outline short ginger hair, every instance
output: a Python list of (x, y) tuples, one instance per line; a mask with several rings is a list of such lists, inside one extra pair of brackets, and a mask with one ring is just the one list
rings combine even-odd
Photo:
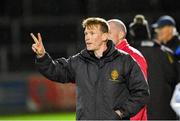
[(94, 26), (100, 25), (100, 28), (103, 33), (108, 33), (110, 29), (109, 25), (105, 19), (97, 17), (92, 17), (88, 18), (84, 20), (83, 20), (82, 24), (83, 28), (92, 28)]

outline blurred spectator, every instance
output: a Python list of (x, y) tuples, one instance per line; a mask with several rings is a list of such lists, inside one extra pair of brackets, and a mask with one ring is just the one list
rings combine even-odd
[[(130, 29), (129, 27), (130, 32), (129, 36), (130, 36), (132, 42), (132, 46), (133, 46), (139, 50), (140, 50), (146, 59), (148, 66), (148, 80), (150, 88), (150, 101), (148, 104), (148, 119), (152, 120), (156, 120), (160, 119), (163, 120), (172, 119), (176, 119), (176, 115), (173, 111), (170, 106), (170, 102), (174, 87), (178, 80), (177, 78), (178, 76), (176, 68), (176, 63), (174, 57), (167, 47), (161, 45), (159, 41), (155, 40), (156, 41), (151, 41), (150, 37), (150, 33), (147, 20), (145, 20), (145, 18), (141, 16), (137, 16), (133, 19), (138, 21), (140, 22), (135, 21), (129, 25)], [(137, 28), (139, 28), (138, 30), (137, 32)]]
[(155, 30), (157, 38), (159, 41), (160, 42), (171, 49), (172, 50), (174, 55), (180, 59), (179, 56), (180, 58), (180, 38), (178, 33), (176, 29), (176, 24), (174, 19), (170, 16), (164, 15), (166, 16), (161, 16), (157, 21), (154, 25), (153, 23), (153, 28), (155, 28)]
[(129, 34), (130, 42), (133, 44), (139, 44), (139, 42), (142, 42), (144, 40), (150, 40), (151, 36), (149, 28), (148, 23), (145, 19), (143, 15), (136, 15), (134, 18), (133, 22), (131, 24), (130, 22), (129, 29)]
[(178, 84), (177, 84), (174, 92), (171, 100), (171, 106), (178, 116), (180, 116), (180, 83)]
[(159, 18), (155, 24), (153, 24), (153, 28), (154, 28), (156, 33), (156, 37), (159, 43), (163, 44), (164, 45), (169, 48), (170, 52), (174, 55), (177, 60), (177, 67), (179, 75), (180, 75), (180, 37), (178, 32), (177, 31), (176, 27), (176, 23), (174, 19), (171, 16), (165, 15)]

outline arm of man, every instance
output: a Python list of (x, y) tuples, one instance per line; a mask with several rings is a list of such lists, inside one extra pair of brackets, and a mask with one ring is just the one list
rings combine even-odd
[(134, 60), (129, 56), (127, 60), (125, 60), (125, 70), (126, 74), (125, 77), (127, 81), (127, 87), (129, 91), (129, 95), (126, 101), (122, 104), (117, 107), (116, 111), (117, 115), (118, 113), (122, 119), (126, 117), (131, 117), (138, 113), (139, 110), (146, 104), (147, 104), (149, 97), (149, 88), (147, 80), (144, 77), (142, 72), (140, 68)]
[(35, 43), (32, 45), (32, 49), (36, 54), (37, 55), (36, 60), (35, 62), (41, 74), (42, 74), (49, 79), (53, 81), (55, 81), (63, 83), (73, 82), (74, 80), (74, 76), (73, 69), (71, 67), (71, 58), (68, 59), (62, 58), (55, 60), (53, 60), (45, 50), (40, 33), (38, 33), (38, 37), (35, 37), (34, 34), (31, 33), (31, 35)]

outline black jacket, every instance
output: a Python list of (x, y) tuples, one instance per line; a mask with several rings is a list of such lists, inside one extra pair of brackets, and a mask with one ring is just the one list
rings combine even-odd
[(170, 102), (174, 89), (175, 85), (179, 82), (178, 77), (177, 64), (175, 57), (167, 47), (160, 45), (155, 42), (151, 41), (141, 41), (141, 43), (136, 43), (135, 49), (136, 47), (144, 56), (147, 62), (148, 66), (148, 81), (150, 89), (151, 94), (150, 96), (150, 100), (148, 104), (148, 119), (151, 120), (174, 120), (176, 119), (176, 115), (175, 113), (170, 106)]
[(172, 52), (176, 58), (178, 62), (179, 61), (180, 64), (180, 36), (177, 35), (175, 36), (165, 44), (164, 45), (172, 50)]
[[(177, 60), (177, 66), (176, 64), (178, 71), (178, 76), (179, 74), (180, 75), (180, 41), (180, 36), (178, 35), (175, 36), (169, 41), (164, 45), (166, 46), (172, 50), (173, 54), (174, 55), (176, 60)], [(180, 81), (180, 76), (179, 79)]]
[(170, 48), (171, 50), (172, 48), (172, 50), (176, 56), (180, 56), (180, 53), (176, 51), (180, 48), (180, 37), (178, 36), (174, 36), (172, 39), (165, 44), (164, 45)]
[(85, 50), (82, 51), (76, 55), (71, 57), (68, 59), (61, 58), (56, 60), (52, 60), (50, 56), (47, 54), (42, 58), (36, 60), (36, 63), (40, 72), (49, 79), (55, 81), (63, 83), (73, 82), (75, 80), (77, 87), (77, 107), (76, 105), (77, 120), (84, 120), (90, 119), (95, 120), (102, 119), (106, 120), (121, 119), (115, 112), (115, 110), (120, 110), (123, 114), (123, 119), (129, 119), (133, 115), (137, 113), (147, 102), (149, 94), (148, 85), (139, 67), (133, 59), (128, 55), (115, 49), (111, 41), (108, 41), (108, 48), (106, 52), (104, 52), (103, 57), (98, 60), (92, 53)]

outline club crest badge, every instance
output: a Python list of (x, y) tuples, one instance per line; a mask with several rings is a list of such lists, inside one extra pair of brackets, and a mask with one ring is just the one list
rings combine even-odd
[(119, 76), (119, 74), (117, 70), (113, 70), (111, 73), (111, 79), (113, 80), (117, 80)]

